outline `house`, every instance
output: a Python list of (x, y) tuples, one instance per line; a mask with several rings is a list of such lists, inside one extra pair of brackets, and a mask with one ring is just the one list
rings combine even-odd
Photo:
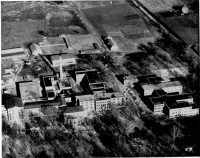
[(10, 124), (16, 123), (18, 124), (22, 124), (22, 123), (24, 119), (23, 106), (22, 99), (18, 97), (12, 97), (7, 99), (6, 99), (4, 107), (2, 110), (2, 112), (7, 119)]

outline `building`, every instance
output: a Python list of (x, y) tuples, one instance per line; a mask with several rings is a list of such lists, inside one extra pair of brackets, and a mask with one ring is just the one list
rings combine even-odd
[(26, 56), (26, 55), (23, 48), (12, 48), (14, 49), (1, 50), (1, 59), (8, 59), (13, 58), (14, 59), (20, 57), (21, 58), (25, 58)]
[(85, 92), (85, 93), (90, 94), (95, 94), (97, 92), (101, 92), (105, 91), (105, 86), (104, 81), (103, 83), (96, 69), (92, 69), (94, 70), (87, 70), (77, 71), (75, 72), (76, 78), (76, 82), (81, 85), (81, 86)]
[(52, 115), (56, 115), (58, 111), (58, 107), (61, 105), (61, 101), (56, 101), (52, 100), (52, 101), (47, 100), (45, 101), (41, 101), (33, 102), (25, 103), (24, 106), (24, 110), (25, 118), (27, 118), (28, 119), (30, 114), (32, 114), (36, 116)]
[(191, 103), (187, 102), (177, 102), (171, 103), (167, 102), (165, 107), (164, 110), (165, 115), (166, 115), (170, 118), (174, 118), (182, 116), (184, 117), (185, 116), (194, 116), (199, 114), (199, 109), (196, 104)]
[(16, 86), (17, 96), (21, 98), (23, 103), (36, 101), (40, 100), (40, 99), (42, 96), (42, 87), (40, 85), (40, 81), (38, 80), (34, 80), (36, 81), (28, 81), (16, 82)]
[(144, 96), (148, 96), (152, 95), (153, 91), (156, 90), (161, 89), (165, 91), (167, 93), (173, 93), (175, 92), (182, 93), (182, 89), (183, 89), (182, 85), (179, 81), (175, 81), (174, 79), (169, 78), (165, 76), (161, 77), (149, 76), (146, 79), (145, 77), (143, 78), (139, 77), (138, 79), (140, 82), (140, 84), (142, 89), (142, 93)]
[(111, 108), (111, 106), (115, 108), (120, 108), (125, 106), (126, 102), (126, 97), (125, 93), (121, 92), (104, 93), (104, 92), (102, 93), (98, 93), (94, 95), (95, 99), (95, 111), (101, 111), (110, 110)]
[(68, 125), (73, 125), (71, 126), (78, 127), (80, 124), (81, 126), (82, 121), (86, 116), (87, 118), (87, 111), (84, 111), (83, 107), (79, 106), (75, 106), (77, 107), (66, 107), (63, 111), (64, 119), (64, 123)]
[(116, 51), (119, 50), (119, 49), (116, 43), (110, 35), (106, 36), (103, 36), (101, 37), (104, 43), (108, 49), (112, 51)]
[(44, 54), (43, 53), (43, 52), (38, 44), (33, 43), (28, 46), (28, 47), (31, 53), (31, 55), (36, 56)]
[(127, 75), (121, 74), (123, 75), (116, 75), (117, 78), (127, 89), (129, 86), (133, 86), (133, 84), (138, 82), (138, 80), (136, 76), (131, 75)]
[[(154, 114), (164, 114), (163, 109), (164, 111), (165, 106), (171, 105), (175, 103), (175, 104), (183, 103), (183, 102), (191, 104), (193, 104), (193, 99), (191, 95), (187, 93), (183, 94), (171, 95), (165, 95), (158, 97), (151, 97), (150, 100), (153, 106), (152, 110)], [(169, 116), (168, 112), (167, 113)], [(181, 105), (183, 104), (179, 104)], [(178, 106), (180, 107), (182, 106)]]
[(76, 105), (79, 106), (83, 107), (84, 111), (89, 111), (87, 112), (91, 111), (95, 111), (95, 99), (93, 95), (83, 95), (79, 96), (76, 96)]
[(64, 55), (64, 53), (62, 54), (57, 54), (49, 55), (46, 57), (50, 60), (50, 64), (51, 63), (53, 67), (59, 67), (61, 63), (62, 67), (63, 66), (75, 65), (76, 63), (76, 58), (74, 54), (70, 54), (66, 53)]
[(10, 124), (16, 123), (18, 124), (22, 124), (22, 123), (24, 119), (23, 106), (22, 99), (17, 97), (12, 97), (7, 99), (5, 104), (7, 105), (2, 105), (5, 107), (2, 110), (2, 112), (7, 119)]

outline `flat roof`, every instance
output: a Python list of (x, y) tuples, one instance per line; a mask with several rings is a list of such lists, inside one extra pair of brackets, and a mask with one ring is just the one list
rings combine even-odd
[(15, 53), (1, 54), (1, 57), (9, 57), (9, 56), (13, 57), (17, 55), (25, 55), (25, 53), (23, 52), (15, 52)]
[(156, 75), (152, 74), (148, 75), (137, 76), (138, 81), (141, 83), (149, 83), (148, 78), (151, 77), (158, 77)]
[(79, 112), (83, 112), (84, 110), (82, 106), (78, 106), (74, 107), (66, 107), (65, 111), (63, 112), (66, 113), (72, 113)]
[(41, 97), (42, 95), (41, 90), (38, 88), (41, 88), (42, 89), (39, 82), (37, 82), (39, 83), (30, 81), (28, 82), (20, 82), (18, 83), (19, 87), (20, 97), (22, 98), (30, 96), (33, 98), (34, 96), (32, 95), (38, 95), (35, 97)]
[(167, 103), (167, 105), (170, 109), (183, 108), (187, 107), (191, 107), (191, 104), (187, 102), (176, 102), (178, 103), (171, 104)]
[(188, 99), (192, 98), (192, 96), (188, 93), (184, 93), (186, 94), (171, 95), (167, 95), (163, 97), (151, 97), (150, 99), (156, 106), (156, 104), (160, 104), (166, 102), (170, 104), (175, 102), (179, 100)]
[(115, 98), (124, 97), (124, 93), (122, 92), (115, 92), (113, 93), (97, 93), (95, 96), (96, 99), (104, 99)]
[(61, 102), (52, 100), (45, 100), (47, 101), (42, 101), (32, 102), (28, 102), (24, 104), (24, 109), (29, 109), (40, 108), (44, 106), (57, 106), (61, 105)]
[(93, 95), (83, 95), (79, 96), (76, 96), (76, 99), (79, 99), (79, 101), (90, 101), (95, 99)]
[(182, 84), (178, 81), (173, 81), (169, 82), (164, 82), (156, 84), (141, 84), (142, 88), (145, 90), (151, 90), (163, 88), (171, 87), (182, 86)]
[(100, 83), (94, 83), (90, 84), (90, 87), (93, 89), (104, 88), (104, 84), (102, 82)]
[(89, 81), (89, 83), (97, 83), (102, 82), (98, 73), (97, 70), (95, 71), (89, 71), (86, 73)]

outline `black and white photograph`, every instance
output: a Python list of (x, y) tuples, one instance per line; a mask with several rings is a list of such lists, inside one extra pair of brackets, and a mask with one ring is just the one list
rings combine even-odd
[(57, 1), (49, 0), (11, 1), (1, 0), (1, 103), (1, 150), (0, 157), (5, 158), (61, 158), (124, 157), (200, 157), (200, 117), (199, 112), (200, 104), (199, 29), (199, 0), (67, 0)]

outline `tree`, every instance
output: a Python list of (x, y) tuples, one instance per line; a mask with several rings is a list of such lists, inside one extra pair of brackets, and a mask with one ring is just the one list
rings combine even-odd
[(179, 129), (178, 127), (174, 125), (171, 129), (170, 132), (170, 134), (173, 146), (174, 146), (175, 141), (179, 138), (182, 138), (184, 136), (181, 130), (180, 131), (180, 127)]

